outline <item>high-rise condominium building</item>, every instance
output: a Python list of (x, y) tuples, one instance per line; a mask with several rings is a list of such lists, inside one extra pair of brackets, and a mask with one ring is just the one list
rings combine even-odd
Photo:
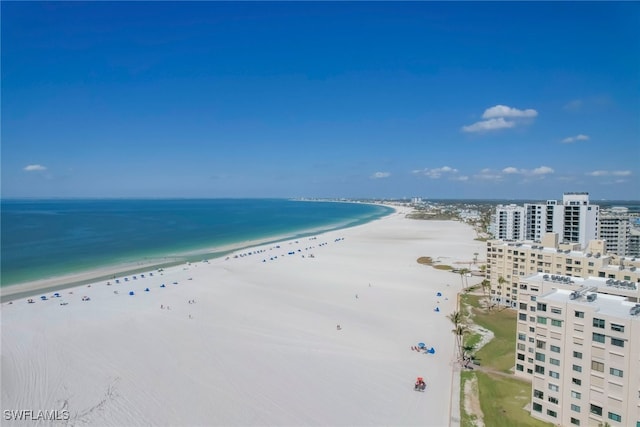
[(518, 309), (515, 375), (532, 381), (532, 396), (531, 415), (555, 425), (570, 426), (595, 426), (600, 425), (640, 427), (640, 311), (638, 283), (604, 278), (580, 278), (540, 273), (521, 279), (518, 297)]
[(503, 240), (523, 240), (525, 236), (525, 210), (522, 206), (518, 206), (514, 204), (508, 205), (498, 205), (496, 208), (496, 212), (492, 224), (492, 234), (497, 238)]
[(614, 207), (607, 210), (602, 210), (600, 214), (599, 235), (599, 239), (605, 240), (605, 250), (609, 253), (613, 253), (622, 256), (640, 257), (640, 251), (634, 241), (637, 240), (637, 235), (640, 234), (640, 230), (634, 230), (633, 223), (637, 218), (637, 214), (630, 213), (627, 207)]
[(541, 242), (510, 242), (499, 240), (487, 240), (487, 263), (486, 276), (491, 284), (491, 299), (494, 304), (517, 307), (520, 280), (524, 277), (538, 273), (586, 278), (595, 277), (625, 281), (636, 283), (640, 282), (640, 259), (606, 254), (604, 242), (600, 240), (592, 240), (584, 251), (580, 249), (581, 243), (559, 243), (559, 237), (557, 233), (548, 233), (543, 237)]
[(525, 240), (540, 241), (545, 234), (551, 232), (557, 233), (563, 243), (579, 243), (581, 248), (585, 248), (589, 241), (598, 238), (599, 206), (590, 204), (588, 193), (564, 193), (562, 203), (554, 200), (549, 200), (545, 203), (535, 204), (526, 204), (522, 207), (515, 205), (497, 206), (492, 226), (492, 232), (496, 238), (504, 240)]

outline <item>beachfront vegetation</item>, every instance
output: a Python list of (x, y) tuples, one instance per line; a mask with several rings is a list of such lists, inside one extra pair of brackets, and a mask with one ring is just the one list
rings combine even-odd
[[(515, 356), (516, 326), (516, 314), (514, 310), (487, 311), (481, 302), (485, 297), (481, 295), (461, 294), (461, 309), (468, 321), (493, 332), (494, 338), (475, 352), (474, 359), (479, 365), (472, 371), (463, 372), (461, 376), (461, 426), (476, 426), (475, 420), (481, 417), (485, 426), (511, 426), (534, 427), (551, 425), (531, 417), (527, 409), (531, 402), (531, 384), (512, 375), (511, 370), (514, 364)], [(473, 333), (466, 336), (464, 342), (464, 348), (475, 348), (483, 338), (480, 333)], [(479, 409), (474, 405), (474, 399), (479, 402), (480, 413), (467, 413)], [(469, 393), (474, 393), (477, 389), (477, 396), (465, 395), (465, 390)], [(474, 387), (465, 386), (468, 381), (473, 381)]]
[(432, 258), (427, 256), (422, 256), (417, 259), (418, 264), (427, 265), (439, 270), (446, 270), (448, 271), (454, 269), (451, 266), (442, 264), (435, 264)]

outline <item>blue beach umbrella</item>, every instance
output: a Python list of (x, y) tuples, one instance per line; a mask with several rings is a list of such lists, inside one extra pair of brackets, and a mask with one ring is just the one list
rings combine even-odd
[(423, 348), (425, 347), (425, 343), (421, 342), (419, 344), (418, 342), (418, 346), (419, 348)]

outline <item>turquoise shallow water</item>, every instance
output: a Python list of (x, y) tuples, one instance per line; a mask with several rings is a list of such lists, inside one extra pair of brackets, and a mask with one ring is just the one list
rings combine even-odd
[(243, 242), (277, 237), (302, 235), (308, 232), (358, 225), (384, 216), (392, 212), (390, 208), (378, 205), (297, 201), (274, 199), (201, 199), (192, 200), (3, 200), (1, 215), (1, 282), (3, 286), (88, 270), (106, 266), (167, 257), (180, 257), (191, 250), (211, 256), (210, 248), (231, 245), (239, 245)]

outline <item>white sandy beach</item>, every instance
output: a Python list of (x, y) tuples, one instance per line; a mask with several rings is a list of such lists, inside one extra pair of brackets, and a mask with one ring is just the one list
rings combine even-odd
[[(34, 296), (32, 305), (25, 298), (2, 304), (1, 381), (2, 410), (69, 410), (69, 425), (131, 426), (140, 425), (195, 426), (375, 426), (448, 426), (458, 410), (450, 405), (455, 357), (453, 327), (446, 315), (455, 310), (456, 293), (461, 289), (460, 275), (417, 264), (417, 257), (430, 256), (448, 265), (472, 261), (474, 253), (484, 251), (472, 228), (459, 222), (411, 220), (405, 218), (406, 209), (400, 207), (398, 213), (361, 226), (241, 251), (233, 256), (151, 272), (107, 285), (106, 281), (59, 291), (60, 298)], [(413, 391), (415, 377), (424, 376), (428, 387), (424, 393)], [(411, 347), (421, 342), (435, 349), (435, 354), (412, 351)], [(8, 422), (4, 412), (2, 425), (34, 425), (23, 421)]]

